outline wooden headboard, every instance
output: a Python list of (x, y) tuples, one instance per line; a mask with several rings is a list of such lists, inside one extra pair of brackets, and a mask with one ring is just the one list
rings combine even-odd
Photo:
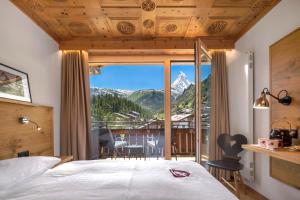
[[(271, 46), (270, 47), (270, 85), (271, 93), (276, 95), (279, 91), (284, 89), (287, 90), (292, 98), (292, 103), (288, 106), (281, 105), (276, 100), (272, 99), (271, 104), (271, 117), (270, 115), (271, 122), (277, 120), (286, 120), (290, 122), (293, 129), (298, 129), (298, 133), (299, 135), (300, 119), (300, 27)], [(270, 176), (295, 187), (300, 189), (300, 166), (286, 161), (270, 158)], [(289, 128), (285, 122), (280, 124), (276, 124), (276, 128)]]
[[(10, 158), (17, 157), (17, 153), (28, 150), (30, 153), (30, 155), (43, 155), (52, 156), (54, 155), (53, 144), (53, 111), (52, 107), (44, 106), (40, 106), (29, 103), (0, 99), (0, 159), (5, 159)], [(37, 122), (42, 129), (41, 132), (37, 130), (35, 125), (31, 123), (27, 124), (23, 124), (19, 123), (18, 119), (23, 116), (26, 116), (33, 121)]]

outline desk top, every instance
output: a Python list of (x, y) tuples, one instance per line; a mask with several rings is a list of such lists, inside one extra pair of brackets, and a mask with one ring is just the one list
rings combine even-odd
[(272, 157), (287, 161), (300, 165), (300, 151), (288, 151), (290, 150), (286, 148), (282, 148), (275, 150), (270, 150), (257, 146), (259, 145), (252, 144), (248, 144), (246, 145), (242, 145), (242, 148), (246, 150), (252, 151), (257, 153), (261, 153), (269, 156)]

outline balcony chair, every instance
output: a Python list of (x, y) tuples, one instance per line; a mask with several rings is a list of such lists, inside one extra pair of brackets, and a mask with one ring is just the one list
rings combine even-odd
[[(243, 150), (241, 146), (243, 144), (247, 144), (247, 139), (244, 135), (238, 134), (231, 136), (228, 134), (222, 134), (218, 137), (217, 142), (218, 146), (222, 149), (223, 154), (221, 160), (218, 160), (208, 161), (207, 164), (209, 168), (210, 173), (212, 173), (214, 168), (221, 170), (222, 174), (220, 177), (220, 181), (223, 182), (236, 192), (236, 194), (239, 198), (240, 192), (240, 186), (244, 187), (241, 175), (240, 176), (240, 171), (243, 167), (243, 166), (240, 162), (239, 164), (240, 157), (238, 157), (238, 154)], [(233, 186), (228, 180), (227, 181), (226, 175), (228, 171), (232, 174), (233, 174), (234, 184)]]
[[(147, 152), (149, 152), (149, 147), (153, 148), (156, 151), (154, 152), (158, 160), (159, 156), (162, 156), (163, 158), (164, 146), (165, 137), (164, 133), (164, 129), (162, 129), (157, 136), (147, 136), (147, 143), (146, 141), (147, 147)], [(175, 155), (175, 159), (177, 160), (177, 149), (175, 141), (175, 134), (176, 134), (174, 130), (172, 130), (171, 133), (171, 144), (172, 154)]]
[(127, 143), (126, 138), (118, 137), (119, 136), (114, 137), (110, 129), (104, 129), (100, 131), (99, 142), (100, 151), (99, 149), (100, 158), (102, 154), (102, 149), (104, 148), (108, 149), (108, 154), (112, 159), (117, 157), (121, 153), (117, 150), (124, 147), (128, 144)]

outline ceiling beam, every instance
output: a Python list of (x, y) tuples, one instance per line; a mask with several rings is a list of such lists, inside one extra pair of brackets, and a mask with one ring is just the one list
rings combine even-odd
[(99, 65), (99, 64), (103, 65), (121, 63), (149, 63), (147, 64), (156, 63), (162, 63), (166, 60), (181, 61), (193, 61), (194, 59), (194, 55), (193, 55), (187, 54), (189, 55), (89, 55), (89, 61), (90, 65)]
[[(127, 50), (134, 49), (194, 49), (195, 38), (169, 38), (151, 39), (145, 40), (147, 39), (141, 39), (111, 40), (91, 39), (82, 39), (64, 40), (59, 42), (60, 50), (92, 50), (99, 49), (108, 50), (129, 49)], [(200, 37), (201, 41), (206, 45), (208, 50), (223, 49), (234, 49), (235, 39), (231, 38), (217, 37)]]
[(88, 50), (89, 56), (108, 55), (125, 55), (123, 56), (130, 55), (194, 55), (194, 49), (142, 49), (144, 50), (134, 49), (129, 51), (125, 49), (121, 49), (123, 50)]

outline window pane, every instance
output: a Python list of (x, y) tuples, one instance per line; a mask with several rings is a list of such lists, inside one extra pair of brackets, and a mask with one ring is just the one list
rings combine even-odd
[(100, 158), (104, 159), (113, 157), (120, 158), (134, 158), (138, 157), (140, 159), (147, 158), (149, 159), (163, 157), (164, 137), (164, 65), (108, 65), (100, 67), (100, 71), (91, 66), (90, 87), (91, 93), (92, 131), (94, 154), (97, 154), (97, 149), (99, 149), (98, 153)]
[(171, 88), (172, 104), (171, 111), (172, 119), (171, 144), (172, 155), (173, 159), (184, 160), (191, 160), (195, 161), (196, 140), (195, 123), (195, 68), (194, 63), (190, 63), (172, 62), (171, 69)]
[(201, 150), (202, 153), (201, 158), (201, 163), (204, 164), (208, 160), (209, 150), (209, 146), (210, 122), (211, 101), (211, 65), (209, 63), (201, 65), (201, 100), (202, 104), (201, 107), (201, 130), (202, 128), (201, 135), (202, 139)]

